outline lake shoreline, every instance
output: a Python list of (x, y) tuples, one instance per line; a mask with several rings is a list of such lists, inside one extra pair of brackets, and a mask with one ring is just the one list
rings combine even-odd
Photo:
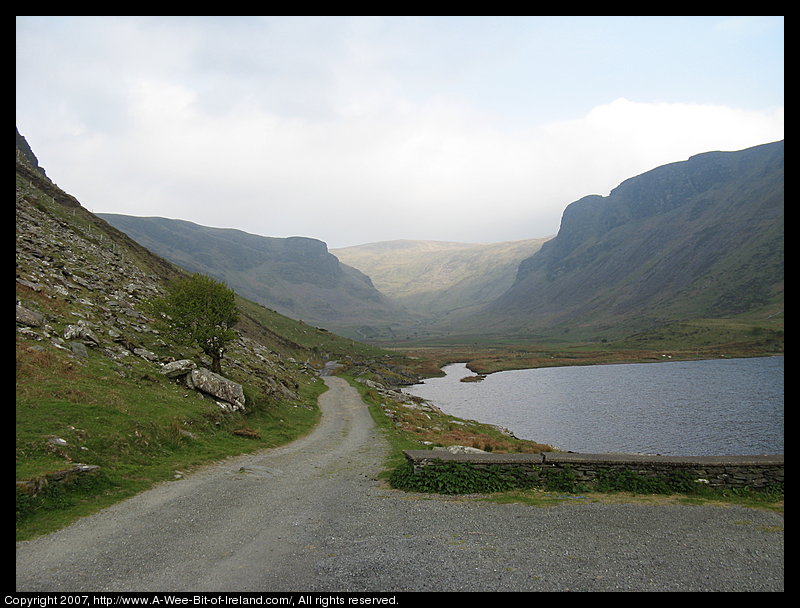
[(649, 353), (636, 356), (622, 356), (610, 357), (606, 354), (589, 354), (585, 356), (552, 357), (549, 359), (539, 358), (523, 361), (517, 361), (506, 359), (478, 359), (470, 361), (454, 361), (453, 363), (466, 363), (468, 368), (476, 374), (486, 376), (497, 372), (556, 367), (591, 366), (596, 366), (626, 364), (639, 364), (688, 361), (728, 360), (733, 359), (783, 357), (784, 353), (754, 354), (750, 353), (736, 354), (719, 354), (715, 356), (708, 353)]
[[(508, 428), (519, 438), (532, 438), (561, 450), (583, 453), (618, 453), (700, 455), (783, 453), (783, 355), (761, 357), (689, 360), (666, 359), (658, 362), (674, 364), (659, 369), (639, 366), (643, 361), (587, 366), (548, 366), (503, 371), (513, 375), (493, 373), (485, 376), (476, 373), (463, 362), (446, 364), (440, 374), (404, 391), (433, 402), (447, 414)], [(769, 364), (771, 359), (780, 359), (780, 363)], [(538, 372), (535, 377), (524, 372)]]
[(545, 368), (637, 363), (652, 363), (668, 361), (689, 361), (773, 357), (784, 356), (783, 350), (754, 347), (750, 345), (734, 345), (699, 348), (685, 348), (665, 349), (644, 348), (638, 349), (603, 347), (596, 345), (548, 345), (536, 346), (524, 345), (515, 346), (443, 345), (400, 347), (395, 346), (391, 349), (403, 353), (412, 361), (411, 368), (424, 379), (443, 376), (441, 369), (449, 364), (464, 363), (475, 374), (488, 375), (502, 371)]

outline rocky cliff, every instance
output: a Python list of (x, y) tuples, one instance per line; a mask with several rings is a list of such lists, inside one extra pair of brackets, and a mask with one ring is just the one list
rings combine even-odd
[(746, 314), (766, 316), (783, 314), (784, 142), (777, 142), (737, 152), (715, 152), (697, 155), (686, 161), (663, 166), (623, 182), (606, 197), (588, 196), (573, 203), (565, 209), (558, 235), (520, 265), (514, 285), (486, 310), (481, 322), (505, 331), (547, 331), (585, 327), (612, 335), (619, 329), (630, 332), (677, 320), (696, 318), (723, 318)]

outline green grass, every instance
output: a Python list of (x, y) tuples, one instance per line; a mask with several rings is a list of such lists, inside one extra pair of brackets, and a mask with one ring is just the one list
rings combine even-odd
[[(422, 440), (434, 439), (433, 444), (448, 445), (456, 442), (448, 440), (448, 430), (440, 431), (438, 436), (429, 435), (418, 417), (411, 431), (406, 421), (394, 411), (394, 419), (387, 416), (377, 392), (345, 373), (344, 377), (359, 391), (376, 424), (390, 444), (390, 453), (380, 478), (394, 487), (416, 492), (455, 493), (478, 494), (471, 499), (505, 503), (520, 503), (535, 506), (551, 506), (564, 503), (607, 502), (634, 502), (642, 504), (737, 505), (780, 512), (784, 512), (784, 492), (782, 487), (764, 490), (711, 488), (696, 484), (689, 484), (680, 476), (670, 480), (645, 479), (633, 474), (612, 476), (596, 488), (589, 488), (576, 483), (569, 475), (558, 475), (540, 487), (527, 487), (512, 475), (501, 473), (497, 474), (477, 473), (466, 465), (457, 465), (421, 483), (409, 479), (409, 465), (402, 451), (427, 449)], [(457, 428), (460, 434), (458, 444), (488, 447), (504, 439), (494, 427), (473, 421), (464, 421), (448, 415), (425, 418), (431, 428), (448, 429)], [(540, 451), (549, 447), (530, 441), (516, 440), (520, 443)], [(523, 451), (518, 445), (496, 451)]]
[(634, 492), (624, 489), (604, 491), (554, 491), (541, 488), (530, 488), (505, 491), (481, 497), (481, 500), (503, 504), (524, 504), (541, 507), (552, 506), (565, 503), (575, 504), (588, 503), (631, 503), (651, 505), (677, 504), (691, 506), (715, 506), (736, 505), (748, 508), (762, 509), (780, 513), (784, 512), (784, 494), (782, 490), (756, 491), (747, 489), (737, 490), (724, 490), (709, 488), (699, 488), (687, 493), (660, 493)]
[[(68, 484), (51, 484), (36, 497), (17, 490), (17, 539), (25, 539), (60, 528), (71, 521), (147, 489), (158, 482), (174, 479), (198, 466), (232, 456), (287, 443), (310, 431), (320, 418), (316, 397), (327, 389), (321, 380), (307, 377), (299, 383), (300, 401), (280, 401), (264, 397), (255, 387), (245, 386), (249, 410), (247, 414), (224, 413), (215, 403), (153, 371), (152, 364), (134, 360), (123, 370), (105, 356), (93, 352), (85, 364), (55, 349), (35, 350), (26, 342), (17, 343), (16, 380), (16, 480), (32, 480), (79, 462), (101, 466), (100, 472)], [(54, 436), (67, 442), (65, 446), (47, 441)], [(245, 428), (246, 436), (234, 434)]]

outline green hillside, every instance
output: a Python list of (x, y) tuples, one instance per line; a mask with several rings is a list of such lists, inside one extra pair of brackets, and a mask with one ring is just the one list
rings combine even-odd
[(304, 237), (275, 238), (250, 234), (239, 230), (208, 227), (181, 220), (113, 214), (99, 214), (102, 218), (153, 252), (190, 271), (206, 274), (226, 283), (239, 294), (287, 316), (354, 338), (377, 333), (391, 338), (392, 327), (407, 321), (408, 315), (402, 308), (391, 302), (374, 287), (370, 279), (360, 271), (339, 262), (322, 241)]
[(317, 396), (325, 389), (317, 371), (330, 359), (400, 382), (413, 380), (403, 358), (285, 316), (239, 296), (237, 336), (222, 359), (222, 385), (241, 387), (244, 409), (236, 409), (223, 393), (188, 380), (189, 375), (172, 377), (163, 373), (178, 361), (188, 360), (201, 371), (210, 364), (195, 346), (171, 341), (147, 304), (163, 292), (167, 282), (186, 274), (89, 212), (48, 178), (23, 138), (17, 133), (16, 186), (16, 461), (18, 535), (25, 538), (60, 526), (69, 520), (135, 494), (156, 482), (179, 478), (197, 466), (235, 454), (286, 443), (308, 432), (318, 420)]

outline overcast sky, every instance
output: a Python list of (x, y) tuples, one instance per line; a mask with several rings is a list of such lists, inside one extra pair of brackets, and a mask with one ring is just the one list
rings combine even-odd
[(710, 150), (737, 150), (784, 138), (784, 18), (778, 17), (44, 17), (16, 17), (16, 124), (52, 180), (92, 211), (183, 219), (208, 226), (235, 228), (266, 236), (308, 236), (324, 240), (331, 248), (394, 239), (495, 242), (555, 235), (565, 206), (587, 194), (606, 194), (623, 180), (653, 168)]

